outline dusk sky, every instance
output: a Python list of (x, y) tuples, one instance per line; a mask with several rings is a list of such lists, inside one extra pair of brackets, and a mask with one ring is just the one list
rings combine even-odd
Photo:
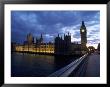
[(38, 37), (39, 39), (41, 32), (43, 35), (43, 37), (45, 42), (54, 41), (54, 39), (58, 34), (58, 33), (63, 37), (64, 32), (66, 35), (69, 31), (71, 34), (71, 41), (74, 42), (79, 42), (79, 44), (81, 39), (80, 34), (80, 30), (81, 22), (84, 20), (87, 31), (87, 43), (90, 44), (94, 45), (99, 43), (100, 41), (100, 11), (12, 11), (11, 14), (11, 36), (12, 42), (22, 43), (26, 40), (26, 36), (28, 33), (32, 33), (34, 37)]

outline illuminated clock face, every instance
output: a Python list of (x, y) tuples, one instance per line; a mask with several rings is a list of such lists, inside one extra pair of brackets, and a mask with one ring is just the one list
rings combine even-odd
[(84, 29), (82, 29), (81, 32), (84, 32)]

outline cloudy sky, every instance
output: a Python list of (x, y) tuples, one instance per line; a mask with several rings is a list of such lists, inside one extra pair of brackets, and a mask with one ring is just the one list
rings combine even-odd
[(79, 42), (80, 44), (80, 30), (81, 22), (84, 21), (87, 29), (87, 43), (93, 45), (98, 44), (100, 40), (100, 12), (98, 11), (12, 11), (11, 14), (11, 35), (12, 42), (23, 43), (24, 40), (26, 40), (26, 36), (28, 33), (32, 33), (34, 37), (38, 37), (39, 38), (41, 33), (43, 34), (44, 40), (45, 42), (54, 41), (54, 39), (57, 35), (58, 33), (63, 37), (64, 32), (66, 35), (69, 31), (71, 34), (71, 41), (74, 42)]

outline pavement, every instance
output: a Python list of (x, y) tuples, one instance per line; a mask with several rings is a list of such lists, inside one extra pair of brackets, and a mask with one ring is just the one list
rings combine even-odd
[(100, 54), (97, 53), (97, 52), (93, 52), (95, 53), (92, 53), (89, 57), (87, 64), (87, 69), (86, 70), (85, 77), (99, 77), (100, 75)]

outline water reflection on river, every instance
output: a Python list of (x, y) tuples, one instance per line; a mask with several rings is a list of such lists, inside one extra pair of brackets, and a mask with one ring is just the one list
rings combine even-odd
[(16, 53), (12, 53), (11, 62), (11, 76), (15, 76), (16, 77), (20, 76), (23, 77), (21, 76), (30, 77), (34, 77), (32, 76), (36, 77), (40, 77), (38, 76), (42, 77), (47, 76), (52, 73), (68, 64), (72, 61), (76, 59), (72, 57), (73, 58), (58, 57), (47, 55), (30, 54)]

